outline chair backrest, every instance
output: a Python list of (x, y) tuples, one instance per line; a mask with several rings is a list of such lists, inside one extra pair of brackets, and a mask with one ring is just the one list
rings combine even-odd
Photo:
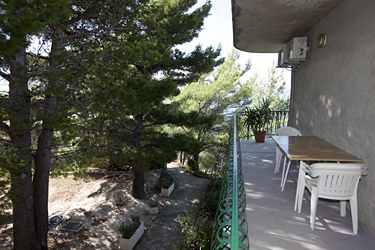
[(301, 136), (302, 134), (299, 130), (293, 127), (282, 127), (275, 131), (276, 136), (277, 135), (284, 136)]
[(357, 190), (358, 183), (362, 173), (362, 164), (344, 163), (316, 163), (308, 167), (310, 171), (310, 175), (313, 177), (318, 177), (318, 196), (325, 198), (350, 198)]

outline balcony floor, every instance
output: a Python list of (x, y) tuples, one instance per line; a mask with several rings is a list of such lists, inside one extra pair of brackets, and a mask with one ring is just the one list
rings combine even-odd
[(332, 250), (375, 249), (375, 237), (368, 233), (359, 225), (358, 235), (353, 235), (350, 210), (349, 205), (347, 208), (347, 213), (346, 217), (340, 217), (339, 210), (339, 202), (323, 200), (319, 199), (317, 211), (317, 216), (315, 224), (315, 231), (311, 230), (309, 225), (310, 201), (310, 193), (305, 189), (303, 205), (301, 215), (294, 211), (294, 203), (298, 170), (294, 164), (291, 168), (285, 188), (281, 193), (280, 185), (281, 173), (274, 175), (275, 145), (271, 139), (267, 139), (266, 143), (262, 144), (256, 144), (252, 141), (241, 141), (242, 161), (247, 203), (247, 216), (250, 244), (250, 249), (255, 250), (263, 250), (267, 249), (278, 250), (310, 249), (315, 250), (327, 249)]

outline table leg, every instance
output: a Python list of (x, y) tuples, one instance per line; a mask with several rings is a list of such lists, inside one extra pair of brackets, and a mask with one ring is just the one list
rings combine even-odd
[(285, 173), (286, 164), (287, 158), (287, 156), (284, 156), (284, 162), (282, 172), (281, 180), (280, 187), (282, 187), (284, 177)]
[(281, 189), (283, 192), (286, 182), (287, 178), (291, 163), (291, 159), (290, 161), (289, 159), (286, 171), (284, 175), (284, 180), (282, 180), (282, 189)]

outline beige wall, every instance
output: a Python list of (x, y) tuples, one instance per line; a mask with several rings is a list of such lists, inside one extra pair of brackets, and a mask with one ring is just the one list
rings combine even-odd
[[(368, 175), (361, 180), (359, 186), (359, 212), (360, 224), (375, 234), (375, 0), (346, 0), (317, 23), (307, 34), (310, 40), (310, 61), (302, 65), (293, 72), (292, 92), (292, 116), (293, 125), (300, 129), (305, 135), (317, 135), (364, 160), (369, 169)], [(326, 33), (328, 38), (326, 46), (319, 49), (315, 46), (317, 34), (322, 32)]]

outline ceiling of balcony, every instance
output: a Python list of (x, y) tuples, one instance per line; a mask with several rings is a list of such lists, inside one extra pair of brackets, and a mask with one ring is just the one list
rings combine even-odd
[(233, 31), (234, 45), (237, 49), (250, 52), (276, 52), (293, 37), (302, 35), (331, 10), (344, 0), (232, 0)]

